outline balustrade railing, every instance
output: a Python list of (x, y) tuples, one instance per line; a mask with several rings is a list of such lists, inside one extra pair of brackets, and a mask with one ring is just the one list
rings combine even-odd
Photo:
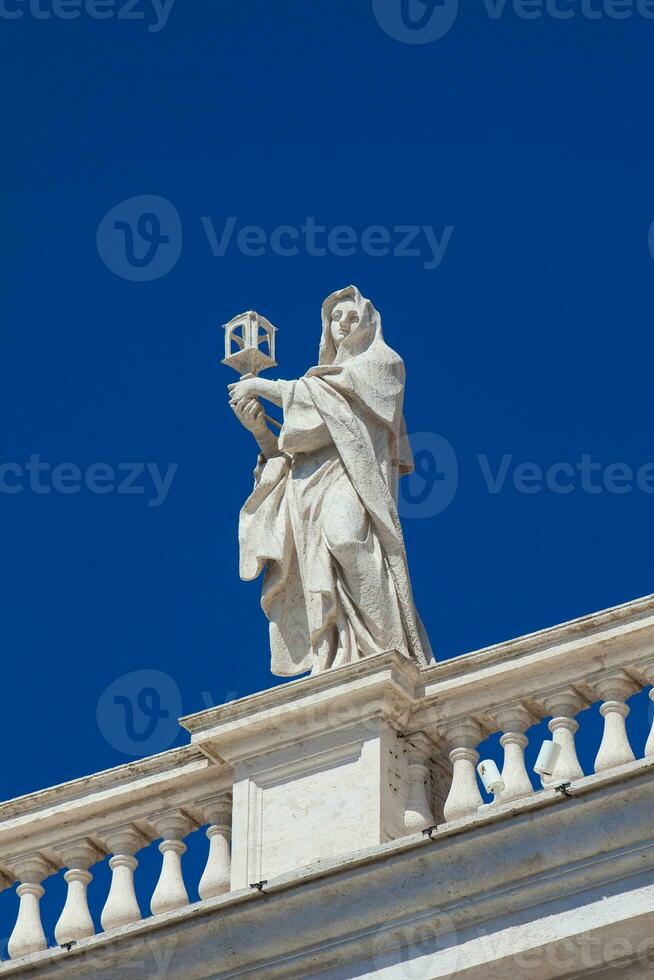
[[(492, 820), (492, 809), (536, 795), (524, 758), (531, 730), (546, 721), (551, 738), (561, 749), (554, 772), (541, 778), (545, 790), (595, 774), (602, 775), (654, 756), (654, 724), (631, 745), (626, 726), (630, 699), (654, 683), (654, 596), (415, 672), (415, 694), (409, 696), (411, 708), (403, 718), (406, 759), (405, 832), (417, 833), (433, 822), (450, 822), (476, 815), (483, 803), (476, 768), (485, 739), (498, 734), (503, 753), (501, 788), (482, 812)], [(16, 885), (18, 909), (7, 952), (12, 960), (45, 950), (48, 944), (41, 920), (41, 903), (50, 877), (63, 870), (67, 893), (54, 932), (56, 943), (64, 947), (96, 935), (87, 892), (94, 887), (92, 868), (107, 861), (112, 877), (99, 921), (105, 933), (137, 922), (143, 917), (134, 886), (139, 852), (158, 843), (161, 859), (158, 880), (151, 893), (150, 912), (156, 916), (187, 907), (190, 901), (182, 868), (187, 836), (207, 826), (207, 861), (197, 889), (201, 902), (230, 891), (230, 840), (232, 824), (232, 771), (224, 762), (192, 745), (0, 804), (0, 892)], [(598, 702), (603, 728), (592, 771), (584, 773), (575, 744), (585, 710)]]
[(205, 758), (194, 746), (188, 746), (0, 805), (0, 890), (17, 882), (18, 915), (7, 947), (12, 960), (46, 950), (48, 945), (42, 922), (40, 903), (49, 877), (65, 868), (66, 899), (54, 931), (56, 943), (63, 947), (93, 936), (97, 932), (89, 909), (88, 890), (93, 878), (90, 868), (107, 859), (112, 879), (100, 918), (105, 932), (139, 921), (143, 917), (135, 891), (134, 874), (138, 866), (137, 854), (160, 839), (161, 871), (149, 905), (153, 915), (169, 912), (190, 904), (181, 865), (188, 835), (208, 824), (207, 864), (199, 888), (202, 900), (230, 890), (231, 778), (225, 769)]
[[(524, 761), (529, 729), (548, 718), (549, 733), (562, 749), (552, 775), (542, 777), (543, 788), (570, 783), (587, 775), (605, 773), (654, 754), (654, 724), (639, 736), (637, 745), (631, 746), (625, 722), (630, 710), (629, 699), (654, 683), (654, 596), (437, 665), (424, 671), (424, 695), (418, 699), (410, 725), (442, 741), (452, 765), (452, 781), (442, 814), (446, 822), (476, 814), (482, 802), (476, 771), (480, 748), (488, 737), (499, 732), (504, 755), (501, 775), (504, 787), (484, 809), (532, 796), (535, 791)], [(576, 740), (584, 710), (599, 702), (604, 729), (591, 772), (584, 773), (577, 754)], [(654, 689), (648, 696), (654, 701)]]

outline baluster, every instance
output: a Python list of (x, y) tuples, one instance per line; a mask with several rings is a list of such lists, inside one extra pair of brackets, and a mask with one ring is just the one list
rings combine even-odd
[(209, 852), (207, 862), (199, 886), (199, 895), (203, 901), (231, 891), (231, 850), (232, 802), (231, 793), (199, 805), (202, 813), (210, 825), (206, 832), (209, 843)]
[(89, 839), (83, 839), (68, 843), (57, 848), (57, 855), (64, 867), (68, 868), (64, 878), (68, 886), (66, 901), (60, 917), (55, 928), (55, 939), (60, 946), (95, 935), (95, 927), (89, 911), (87, 889), (93, 877), (88, 868), (102, 858), (102, 854)]
[(151, 841), (134, 826), (127, 826), (109, 831), (104, 836), (103, 842), (109, 852), (113, 855), (109, 862), (112, 873), (112, 878), (109, 894), (101, 915), (102, 928), (107, 931), (139, 921), (143, 917), (136, 897), (134, 886), (134, 872), (139, 864), (134, 855)]
[(524, 733), (534, 721), (533, 716), (524, 706), (517, 704), (500, 708), (495, 713), (497, 724), (504, 733), (500, 739), (500, 743), (504, 749), (504, 761), (502, 771), (502, 777), (505, 787), (500, 795), (499, 802), (504, 803), (525, 797), (533, 793), (533, 787), (525, 765), (524, 752), (529, 740)]
[[(646, 743), (644, 754), (645, 758), (654, 756), (654, 709), (650, 708), (653, 718), (652, 724), (648, 739)], [(654, 703), (654, 686), (650, 691), (649, 696), (650, 700)]]
[(476, 812), (483, 801), (478, 786), (476, 770), (479, 755), (475, 748), (483, 738), (480, 725), (473, 721), (467, 720), (453, 723), (443, 727), (444, 736), (451, 750), (449, 756), (453, 766), (452, 783), (444, 808), (444, 819), (449, 822)]
[(46, 950), (48, 946), (41, 919), (40, 900), (46, 891), (42, 886), (42, 881), (56, 870), (39, 854), (20, 856), (11, 865), (11, 870), (19, 884), (16, 890), (20, 900), (19, 912), (15, 926), (8, 943), (9, 956), (13, 960), (34, 953)]
[(557, 785), (583, 777), (584, 773), (577, 756), (575, 740), (575, 733), (580, 729), (575, 717), (584, 706), (584, 700), (573, 690), (566, 690), (545, 696), (543, 703), (547, 714), (552, 716), (547, 728), (552, 734), (554, 742), (560, 745), (562, 750), (554, 772), (551, 776), (542, 776), (541, 781), (543, 786)]
[(594, 684), (594, 688), (603, 700), (600, 711), (604, 719), (604, 729), (601, 744), (595, 760), (595, 772), (599, 773), (635, 761), (635, 755), (630, 745), (626, 729), (625, 720), (630, 710), (625, 702), (639, 687), (623, 670), (599, 678)]
[(160, 914), (189, 905), (189, 899), (183, 876), (181, 859), (187, 848), (182, 839), (198, 827), (198, 823), (183, 811), (172, 811), (152, 818), (151, 822), (163, 840), (159, 847), (160, 852), (163, 856), (161, 873), (151, 900), (151, 910), (153, 915)]
[[(648, 717), (652, 717), (652, 721), (644, 749), (644, 758), (651, 758), (654, 754), (654, 704), (649, 706)], [(643, 687), (650, 685), (654, 682), (654, 661), (640, 666), (638, 671)], [(654, 703), (654, 686), (649, 691), (649, 699)]]
[(418, 833), (435, 824), (430, 798), (431, 794), (431, 778), (429, 762), (434, 746), (430, 739), (421, 733), (412, 734), (406, 741), (406, 750), (408, 757), (408, 771), (409, 791), (404, 818), (405, 829), (410, 833)]

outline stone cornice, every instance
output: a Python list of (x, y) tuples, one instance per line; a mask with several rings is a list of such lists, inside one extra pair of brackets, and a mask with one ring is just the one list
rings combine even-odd
[(600, 698), (593, 685), (606, 671), (620, 668), (642, 685), (648, 683), (646, 664), (654, 658), (654, 595), (446, 661), (421, 671), (424, 695), (415, 706), (411, 721), (414, 727), (437, 731), (449, 720), (461, 717), (477, 716), (482, 722), (490, 710), (501, 704), (521, 700), (537, 714), (548, 714), (538, 707), (551, 692), (567, 687), (576, 690), (583, 701), (590, 703)]
[[(0, 806), (0, 866), (5, 865), (13, 855), (23, 850), (41, 850), (52, 860), (58, 845), (64, 842), (67, 836), (80, 837), (87, 836), (100, 846), (103, 832), (116, 823), (133, 823), (146, 829), (149, 815), (170, 806), (183, 805), (229, 789), (231, 785), (231, 774), (212, 763), (195, 746), (186, 746), (15, 799)], [(152, 838), (152, 833), (146, 831), (144, 838)]]
[[(587, 672), (589, 666), (600, 671), (629, 663), (630, 658), (650, 659), (654, 665), (654, 594), (552, 627), (472, 652), (420, 670), (396, 653), (387, 653), (313, 677), (303, 678), (179, 719), (193, 737), (215, 728), (227, 733), (257, 717), (257, 728), (282, 715), (303, 711), (309, 698), (319, 704), (333, 704), (343, 691), (364, 701), (372, 685), (380, 694), (385, 686), (396, 692), (400, 705), (406, 700), (414, 702), (416, 710), (434, 704), (444, 707), (446, 699), (462, 700), (462, 692), (476, 689), (493, 693), (506, 678), (517, 697), (519, 687), (533, 689), (534, 679), (553, 673), (540, 687), (561, 686), (564, 676), (558, 671), (568, 663), (567, 676)], [(207, 769), (207, 759), (197, 744), (191, 744), (25, 795), (0, 804), (0, 838), (5, 824), (105, 793), (131, 792), (135, 784), (146, 785), (151, 781), (163, 783), (181, 769), (189, 772)], [(380, 713), (389, 710), (392, 704), (379, 700), (375, 709)], [(634, 672), (645, 684), (648, 680), (637, 664)]]
[(495, 710), (503, 705), (520, 701), (536, 720), (547, 713), (542, 702), (553, 692), (568, 686), (585, 705), (599, 699), (594, 684), (607, 670), (620, 669), (642, 685), (648, 683), (646, 663), (654, 660), (654, 595), (646, 597), (421, 669), (395, 652), (386, 653), (313, 677), (303, 678), (245, 698), (180, 719), (180, 723), (191, 733), (193, 743), (218, 762), (233, 761), (283, 745), (285, 739), (298, 737), (301, 728), (308, 737), (331, 726), (335, 717), (342, 728), (347, 722), (348, 710), (353, 718), (384, 717), (404, 732), (422, 730), (438, 740), (451, 720), (475, 717), (486, 732), (496, 730)]
[[(503, 665), (509, 662), (515, 664), (524, 658), (569, 644), (575, 649), (580, 645), (598, 643), (625, 630), (637, 632), (654, 627), (654, 593), (646, 596), (550, 627), (466, 653), (422, 669), (421, 676), (426, 688), (432, 683), (453, 679), (478, 670)], [(654, 641), (650, 649), (654, 658)]]
[(281, 747), (289, 741), (312, 736), (337, 727), (344, 730), (351, 723), (383, 718), (399, 729), (405, 728), (413, 704), (423, 691), (419, 669), (411, 662), (396, 652), (390, 651), (314, 677), (300, 679), (255, 695), (180, 719), (180, 723), (191, 733), (192, 742), (217, 761), (226, 760), (231, 764), (238, 760)]

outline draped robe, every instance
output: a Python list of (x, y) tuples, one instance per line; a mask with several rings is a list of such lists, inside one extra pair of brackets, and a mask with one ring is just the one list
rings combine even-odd
[[(414, 606), (403, 538), (396, 505), (397, 476), (413, 469), (402, 412), (405, 374), (402, 360), (384, 343), (379, 315), (353, 286), (329, 296), (323, 307), (323, 334), (319, 365), (297, 381), (278, 381), (285, 421), (279, 439), (280, 455), (258, 463), (253, 491), (241, 511), (239, 529), (241, 578), (251, 580), (265, 570), (261, 603), (270, 623), (272, 673), (279, 676), (291, 676), (311, 670), (313, 674), (387, 650), (398, 650), (422, 667), (433, 660), (428, 640)], [(360, 324), (336, 351), (330, 333), (331, 310), (340, 299), (354, 299), (360, 310)]]

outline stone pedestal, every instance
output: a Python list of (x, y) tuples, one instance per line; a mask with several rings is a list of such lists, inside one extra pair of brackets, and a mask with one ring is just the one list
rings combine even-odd
[[(230, 764), (234, 774), (232, 889), (243, 888), (346, 853), (384, 843), (418, 830), (416, 810), (425, 816), (424, 827), (433, 823), (434, 799), (444, 794), (441, 786), (434, 794), (433, 773), (445, 773), (433, 742), (421, 734), (410, 732), (409, 716), (421, 683), (420, 672), (411, 662), (395, 653), (387, 653), (311, 678), (303, 679), (182, 719), (195, 744), (211, 758)], [(424, 766), (416, 756), (424, 755)]]

